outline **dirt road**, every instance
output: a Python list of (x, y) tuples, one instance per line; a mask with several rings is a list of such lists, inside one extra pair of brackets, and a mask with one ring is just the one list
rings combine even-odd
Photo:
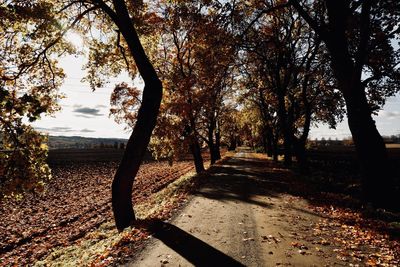
[(233, 158), (219, 165), (213, 167), (205, 185), (198, 190), (190, 201), (172, 221), (160, 223), (148, 246), (128, 266), (289, 266), (348, 266), (349, 262), (346, 263), (337, 259), (334, 252), (335, 247), (330, 240), (325, 240), (314, 234), (313, 226), (322, 218), (312, 211), (305, 200), (287, 194), (275, 188), (291, 187), (289, 183), (280, 177), (288, 176), (287, 170), (277, 168), (271, 169), (265, 159), (257, 159), (254, 154), (246, 152), (236, 153)]

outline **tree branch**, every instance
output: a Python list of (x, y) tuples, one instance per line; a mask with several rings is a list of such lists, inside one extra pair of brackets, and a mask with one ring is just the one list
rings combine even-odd
[(313, 18), (310, 15), (299, 3), (297, 0), (288, 0), (288, 4), (289, 3), (296, 9), (299, 14), (309, 25), (321, 38), (321, 39), (325, 41), (327, 37), (327, 32), (325, 27), (321, 25), (319, 25), (317, 21)]
[(119, 18), (114, 10), (112, 10), (110, 6), (109, 6), (102, 0), (93, 0), (93, 2), (97, 4), (101, 10), (102, 9), (116, 24), (119, 22)]
[(356, 53), (355, 67), (356, 77), (360, 77), (361, 78), (362, 69), (366, 59), (368, 46), (368, 43), (370, 35), (370, 22), (371, 0), (364, 0), (362, 6), (360, 26), (360, 38), (358, 46), (357, 55)]
[(17, 79), (32, 67), (37, 64), (42, 56), (45, 56), (49, 49), (50, 49), (58, 43), (70, 29), (72, 29), (84, 16), (90, 12), (95, 10), (99, 7), (95, 6), (94, 6), (82, 12), (79, 16), (78, 15), (75, 19), (70, 25), (61, 32), (59, 36), (47, 45), (36, 57), (32, 62), (27, 63), (23, 63), (19, 66), (19, 70), (17, 74), (16, 74), (12, 77), (4, 76), (4, 75), (0, 78), (5, 81), (13, 81)]
[(258, 20), (264, 15), (280, 9), (283, 8), (290, 6), (289, 2), (284, 4), (281, 4), (271, 7), (267, 9), (262, 10), (249, 24), (246, 29), (245, 29), (241, 35), (242, 37), (246, 35), (247, 33)]
[(119, 30), (116, 30), (117, 34), (117, 47), (119, 48), (122, 55), (124, 59), (125, 63), (126, 64), (128, 73), (130, 72), (130, 69), (128, 60), (125, 53), (126, 52), (124, 47), (121, 45), (120, 40), (121, 42), (120, 36), (121, 34)]

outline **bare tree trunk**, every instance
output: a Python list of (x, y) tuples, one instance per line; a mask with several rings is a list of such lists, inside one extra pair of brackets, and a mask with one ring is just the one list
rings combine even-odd
[[(303, 126), (303, 130), (302, 134), (300, 138), (293, 137), (296, 156), (300, 170), (301, 173), (306, 174), (309, 172), (308, 160), (307, 158), (306, 145), (309, 132), (311, 123), (311, 110), (307, 100), (304, 100), (305, 110), (305, 121)], [(306, 97), (305, 94), (304, 97)]]
[(204, 167), (203, 159), (201, 153), (201, 149), (198, 141), (196, 137), (195, 136), (191, 136), (190, 139), (190, 149), (193, 156), (195, 165), (196, 173), (200, 173), (204, 171), (205, 170)]
[(285, 105), (285, 101), (284, 90), (280, 89), (279, 90), (277, 94), (278, 98), (278, 115), (279, 121), (283, 136), (284, 154), (284, 162), (285, 166), (291, 166), (292, 164), (292, 137), (290, 131), (290, 126), (288, 123), (288, 116)]
[[(137, 122), (129, 139), (121, 162), (118, 168), (112, 183), (112, 204), (114, 216), (117, 228), (120, 231), (129, 226), (136, 220), (132, 203), (132, 188), (135, 177), (138, 171), (149, 142), (152, 131), (155, 125), (159, 106), (158, 104), (143, 100), (139, 113)], [(161, 91), (161, 83), (156, 83), (153, 85), (146, 85), (145, 90)], [(161, 93), (158, 98), (161, 99)]]
[(298, 165), (300, 169), (300, 172), (304, 174), (307, 174), (309, 170), (308, 165), (307, 156), (306, 154), (305, 143), (303, 142), (299, 139), (295, 139), (294, 142), (294, 149)]
[(211, 165), (215, 163), (216, 162), (215, 153), (215, 148), (213, 135), (214, 129), (214, 124), (212, 119), (208, 128), (208, 139), (207, 144), (209, 148), (210, 160)]
[(219, 130), (218, 127), (215, 133), (215, 141), (216, 139), (215, 146), (215, 156), (217, 160), (221, 159), (220, 147), (221, 145), (221, 139)]
[(229, 138), (229, 145), (228, 150), (230, 151), (234, 151), (236, 149), (237, 145), (237, 138), (235, 134), (232, 135), (232, 133)]
[[(332, 38), (328, 38), (327, 44), (332, 60), (332, 68), (337, 79), (340, 91), (342, 92), (345, 100), (349, 127), (351, 131), (362, 173), (362, 185), (364, 198), (378, 206), (385, 207), (396, 207), (395, 200), (393, 175), (389, 166), (386, 148), (383, 139), (378, 131), (376, 127), (375, 122), (372, 118), (372, 113), (366, 96), (365, 89), (361, 83), (361, 67), (354, 63), (349, 53), (347, 41), (343, 31), (333, 35)], [(339, 17), (331, 20), (331, 24), (339, 24), (343, 23)], [(337, 9), (334, 14), (340, 13)], [(340, 26), (335, 27), (340, 29)]]
[(278, 160), (278, 137), (276, 136), (274, 136), (273, 141), (273, 159), (276, 163)]
[(136, 220), (132, 203), (132, 188), (135, 177), (138, 171), (149, 142), (151, 135), (156, 123), (162, 96), (162, 84), (158, 77), (156, 72), (149, 60), (142, 46), (132, 20), (131, 19), (125, 1), (121, 0), (112, 0), (115, 10), (113, 10), (102, 1), (97, 1), (101, 8), (114, 22), (123, 36), (129, 48), (131, 54), (144, 81), (144, 87), (141, 106), (138, 112), (138, 117), (132, 133), (128, 141), (123, 157), (115, 175), (112, 185), (112, 206), (117, 229), (120, 231), (129, 226)]
[(271, 128), (271, 127), (268, 126), (266, 130), (265, 129), (266, 133), (266, 152), (269, 158), (274, 156), (273, 141), (273, 132)]
[(370, 109), (363, 89), (354, 87), (345, 90), (349, 92), (345, 97), (348, 116), (348, 123), (356, 149), (362, 172), (362, 187), (365, 200), (370, 201), (376, 205), (381, 207), (398, 208), (399, 198), (394, 191), (394, 176), (388, 163), (388, 158), (384, 142), (376, 127), (375, 122), (372, 118)]

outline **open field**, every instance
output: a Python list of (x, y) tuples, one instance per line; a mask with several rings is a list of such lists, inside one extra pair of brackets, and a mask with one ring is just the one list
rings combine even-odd
[[(331, 165), (336, 165), (347, 166), (358, 172), (358, 167), (357, 156), (354, 147), (340, 146), (336, 147), (329, 147), (310, 150), (307, 153), (308, 156), (311, 162), (326, 164)], [(393, 166), (400, 166), (400, 145), (396, 144), (391, 144), (387, 146), (388, 157), (390, 161)]]
[[(104, 222), (112, 220), (111, 203), (111, 182), (119, 160), (122, 155), (122, 150), (67, 150), (51, 151), (49, 161), (52, 166), (53, 179), (48, 182), (43, 193), (39, 194), (26, 194), (22, 200), (10, 199), (3, 200), (0, 204), (0, 215), (2, 219), (0, 223), (0, 265), (24, 265), (32, 263), (49, 253), (53, 248), (73, 244), (90, 231)], [(187, 160), (174, 163), (172, 167), (166, 162), (150, 162), (142, 165), (135, 181), (133, 192), (133, 200), (135, 204), (141, 203), (150, 195), (162, 189), (178, 178), (194, 169), (192, 162)]]
[(109, 148), (111, 149), (62, 149), (50, 150), (48, 156), (48, 163), (51, 165), (61, 165), (71, 163), (98, 162), (119, 162), (123, 156), (124, 150), (122, 149), (115, 149)]

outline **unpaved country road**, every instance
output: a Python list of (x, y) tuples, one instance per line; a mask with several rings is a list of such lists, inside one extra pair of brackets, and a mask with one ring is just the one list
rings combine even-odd
[[(213, 167), (206, 183), (202, 188), (198, 190), (190, 201), (171, 222), (160, 223), (159, 227), (148, 246), (127, 266), (290, 266), (344, 266), (344, 263), (337, 260), (332, 256), (334, 247), (316, 243), (312, 235), (312, 225), (321, 218), (309, 209), (305, 200), (275, 191), (275, 187), (291, 186), (277, 178), (271, 179), (266, 171), (269, 167), (267, 160), (255, 158), (254, 154), (246, 152), (239, 152), (231, 159)], [(278, 173), (283, 170), (268, 170)]]

